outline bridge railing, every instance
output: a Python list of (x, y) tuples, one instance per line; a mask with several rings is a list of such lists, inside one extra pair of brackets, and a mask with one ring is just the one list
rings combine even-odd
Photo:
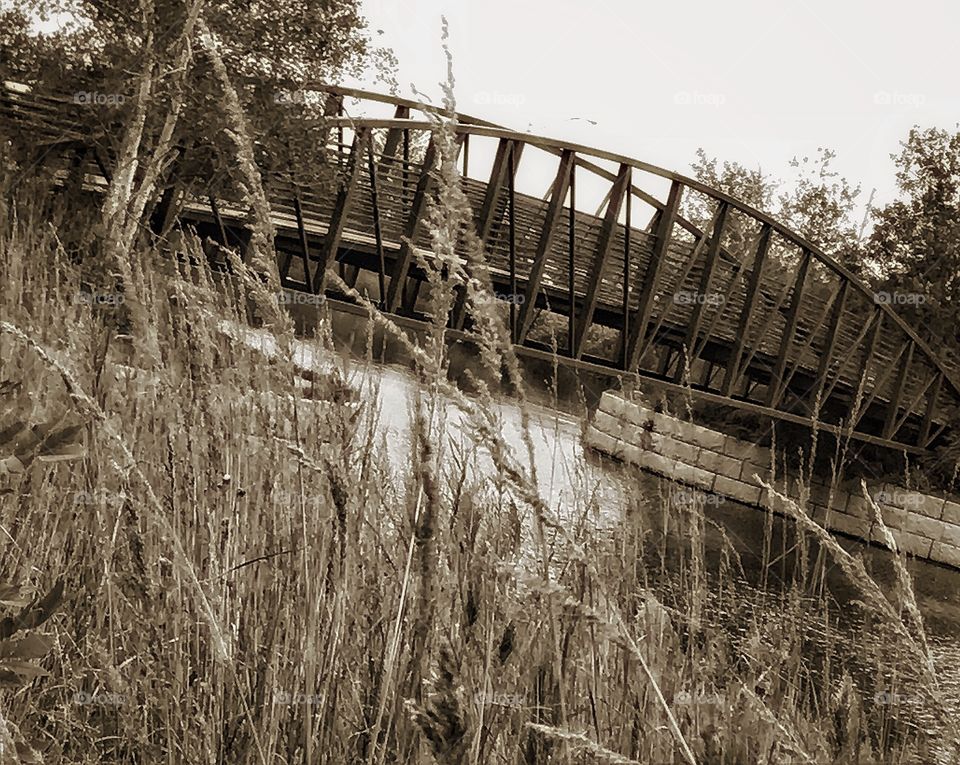
[[(510, 130), (459, 114), (454, 128), (463, 189), (473, 208), (475, 229), (486, 250), (493, 290), (502, 297), (513, 340), (529, 352), (548, 353), (554, 346), (569, 362), (632, 373), (666, 386), (685, 386), (701, 399), (799, 423), (819, 422), (822, 429), (906, 451), (925, 451), (941, 437), (960, 398), (953, 375), (892, 306), (817, 247), (767, 215), (692, 179), (622, 155)], [(298, 186), (283, 172), (269, 174), (267, 185), (277, 223), (280, 273), (285, 286), (315, 292), (328, 291), (327, 270), (334, 267), (392, 312), (418, 317), (424, 279), (416, 259), (431, 248), (425, 213), (436, 195), (436, 108), (382, 95), (332, 87), (320, 88), (326, 95), (321, 135), (327, 135), (330, 182), (314, 188)], [(242, 211), (202, 195), (186, 200), (179, 219), (209, 226), (206, 234), (242, 242)], [(69, 119), (48, 101), (34, 108), (21, 97), (18, 115), (30, 126), (51, 117), (51, 131), (69, 129)], [(461, 297), (448, 320), (455, 331), (469, 326), (470, 313)], [(359, 114), (366, 99), (393, 109), (393, 117), (366, 117)], [(704, 212), (702, 227), (683, 216), (685, 199)], [(99, 157), (88, 171), (109, 175)]]

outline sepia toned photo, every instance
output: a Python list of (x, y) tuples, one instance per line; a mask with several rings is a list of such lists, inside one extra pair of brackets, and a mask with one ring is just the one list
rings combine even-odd
[(960, 98), (955, 51), (960, 7), (938, 0), (910, 4), (709, 2), (399, 0), (0, 0), (0, 765), (873, 765), (960, 764)]

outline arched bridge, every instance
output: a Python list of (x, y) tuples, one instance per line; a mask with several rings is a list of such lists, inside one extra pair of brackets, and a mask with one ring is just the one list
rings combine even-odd
[[(686, 387), (703, 400), (801, 424), (817, 421), (823, 430), (903, 451), (925, 453), (942, 438), (960, 395), (954, 376), (894, 307), (814, 245), (769, 216), (695, 180), (625, 156), (511, 130), (459, 114), (455, 124), (463, 188), (473, 208), (475, 229), (486, 250), (493, 292), (502, 297), (513, 339), (520, 352), (549, 357), (554, 347), (565, 363), (635, 374), (666, 387)], [(314, 85), (305, 90), (321, 94), (328, 117), (323, 123), (331, 182), (314, 189), (293, 183), (287, 172), (267, 173), (267, 187), (277, 232), (278, 269), (284, 287), (327, 294), (333, 305), (347, 298), (331, 289), (324, 274), (332, 267), (392, 314), (422, 320), (424, 277), (416, 254), (430, 252), (427, 212), (436, 191), (437, 144), (434, 108), (403, 99), (344, 88)], [(90, 139), (77, 125), (74, 103), (6, 87), (0, 96), (3, 129), (28, 130), (46, 155), (62, 155), (64, 146), (86, 146)], [(203, 193), (174, 174), (158, 204), (153, 220), (161, 233), (179, 221), (225, 243), (244, 242), (245, 208)], [(86, 185), (101, 188), (110, 174), (110, 158), (94, 150), (82, 153)], [(464, 329), (471, 319), (461, 296), (448, 319), (452, 332)]]

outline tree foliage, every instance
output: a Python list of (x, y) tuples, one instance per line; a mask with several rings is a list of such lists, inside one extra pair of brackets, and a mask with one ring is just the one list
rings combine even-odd
[(893, 156), (899, 197), (875, 213), (875, 225), (867, 246), (875, 267), (881, 273), (881, 289), (898, 298), (896, 308), (924, 333), (941, 352), (955, 359), (960, 357), (960, 335), (957, 330), (960, 317), (960, 174), (960, 131), (914, 127), (901, 145), (901, 152)]
[[(793, 158), (789, 164), (793, 174), (785, 180), (759, 169), (750, 169), (737, 162), (720, 161), (707, 155), (703, 149), (698, 150), (696, 159), (691, 165), (694, 178), (739, 200), (781, 221), (846, 266), (859, 270), (861, 259), (858, 231), (853, 219), (853, 214), (860, 188), (852, 185), (831, 168), (836, 152), (820, 147), (814, 157)], [(740, 245), (747, 246), (755, 232), (753, 222), (734, 216), (729, 219), (727, 236), (734, 251)], [(713, 212), (694, 203), (686, 209), (696, 223), (706, 227)]]

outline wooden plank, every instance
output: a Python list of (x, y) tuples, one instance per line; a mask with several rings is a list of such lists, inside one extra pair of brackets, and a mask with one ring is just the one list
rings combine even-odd
[(918, 390), (915, 394), (910, 403), (903, 407), (903, 415), (896, 420), (889, 436), (893, 439), (914, 411), (920, 401), (930, 388), (941, 376), (940, 371), (935, 371), (934, 375), (929, 378)]
[(305, 228), (299, 192), (294, 197), (294, 204), (299, 238), (303, 263), (304, 275), (304, 283), (310, 285), (312, 282), (310, 270), (310, 255), (308, 238)]
[(795, 360), (791, 366), (789, 372), (784, 379), (781, 392), (785, 391), (801, 366), (804, 355), (808, 349), (812, 347), (813, 342), (820, 329), (825, 323), (829, 314), (840, 294), (842, 286), (838, 286), (831, 294), (829, 299), (825, 303), (823, 310), (816, 324), (811, 327), (808, 333), (807, 338), (797, 353)]
[[(403, 128), (391, 127), (388, 131), (381, 156), (393, 160), (397, 159), (397, 152), (404, 133)], [(395, 118), (400, 119), (407, 119), (411, 116), (409, 107), (402, 105), (398, 105), (395, 111)]]
[(852, 418), (854, 428), (863, 418), (876, 398), (889, 377), (895, 371), (900, 360), (906, 351), (906, 344), (900, 347), (900, 349), (896, 357), (884, 366), (883, 374), (878, 377), (869, 396), (858, 409)]
[(928, 397), (927, 405), (921, 426), (919, 436), (919, 441), (918, 445), (925, 448), (927, 445), (933, 419), (936, 415), (936, 402), (940, 393), (944, 377), (942, 371), (938, 371), (937, 377), (933, 388)]
[(678, 367), (674, 377), (674, 382), (679, 382), (685, 368), (693, 363), (698, 356), (696, 349), (704, 312), (706, 308), (706, 297), (709, 293), (716, 265), (721, 248), (722, 235), (730, 207), (726, 201), (720, 201), (717, 206), (704, 268), (701, 274), (697, 298), (687, 329), (684, 342), (684, 351), (685, 359)]
[(821, 355), (816, 378), (816, 392), (813, 400), (822, 400), (822, 395), (825, 388), (830, 366), (834, 356), (841, 323), (843, 319), (850, 281), (841, 277), (840, 293), (832, 309), (827, 341)]
[(533, 322), (535, 307), (547, 259), (550, 255), (558, 222), (562, 213), (564, 200), (567, 194), (575, 155), (570, 151), (564, 151), (561, 155), (556, 177), (553, 184), (547, 209), (527, 283), (524, 299), (520, 311), (517, 342), (523, 344)]
[(896, 384), (895, 385), (893, 398), (889, 402), (882, 432), (882, 436), (889, 440), (893, 434), (897, 414), (900, 407), (905, 387), (910, 365), (911, 364), (915, 347), (915, 343), (911, 340), (907, 345), (906, 358), (899, 370)]
[(360, 128), (355, 133), (346, 177), (341, 183), (337, 192), (326, 235), (323, 241), (316, 270), (313, 275), (312, 289), (315, 294), (321, 294), (324, 289), (327, 268), (335, 261), (346, 222), (354, 200), (362, 164), (361, 158), (368, 138), (368, 128)]
[(801, 255), (801, 259), (794, 282), (792, 299), (786, 315), (786, 322), (777, 358), (768, 389), (766, 405), (776, 409), (785, 387), (783, 379), (788, 359), (789, 353), (795, 338), (800, 308), (803, 298), (804, 287), (812, 256), (811, 252), (805, 249)]
[(438, 153), (434, 137), (431, 133), (415, 193), (408, 213), (403, 240), (391, 277), (387, 297), (387, 310), (394, 314), (400, 306), (406, 280), (413, 257), (413, 244), (424, 217), (429, 195), (433, 182), (432, 173)]
[[(515, 173), (524, 145), (518, 141), (502, 139), (499, 143), (489, 179), (486, 185), (484, 198), (477, 223), (477, 236), (485, 250), (486, 249), (492, 226), (499, 208), (499, 202), (507, 177)], [(466, 319), (466, 309), (467, 291), (465, 285), (457, 288), (457, 295), (452, 312), (451, 325), (456, 329), (462, 329)], [(467, 266), (467, 279), (472, 277)]]
[(721, 390), (724, 395), (730, 395), (745, 370), (741, 368), (741, 360), (747, 340), (747, 334), (751, 325), (758, 300), (763, 267), (769, 248), (771, 233), (771, 226), (764, 225), (761, 229), (759, 240), (756, 246), (754, 259), (747, 285), (744, 305), (739, 319), (734, 348), (728, 359)]
[(666, 250), (679, 207), (683, 186), (680, 182), (675, 180), (671, 185), (666, 205), (662, 215), (658, 218), (656, 240), (642, 282), (642, 289), (636, 317), (632, 327), (628, 348), (626, 369), (635, 370), (646, 349), (645, 335), (651, 314)]
[(385, 253), (380, 215), (378, 191), (377, 172), (373, 149), (372, 134), (367, 143), (368, 169), (371, 192), (371, 200), (376, 248), (378, 260), (378, 272), (379, 304), (380, 309), (385, 308), (386, 294), (386, 272)]
[[(853, 358), (852, 354), (846, 357), (841, 363), (829, 386), (823, 392), (820, 400), (827, 401), (840, 381), (844, 370)], [(869, 331), (873, 328), (874, 324), (879, 318), (879, 313), (875, 310), (870, 318), (862, 327), (851, 346), (854, 349), (858, 347)]]
[(611, 189), (607, 209), (601, 225), (601, 229), (592, 262), (592, 271), (573, 348), (573, 356), (578, 359), (582, 356), (584, 340), (592, 321), (610, 250), (624, 198), (631, 184), (632, 170), (629, 165), (623, 164)]
[(625, 215), (622, 284), (622, 324), (620, 340), (620, 367), (626, 369), (628, 351), (627, 347), (630, 327), (630, 312), (629, 305), (630, 301), (631, 261), (632, 191), (626, 195), (625, 206)]
[(569, 183), (568, 232), (568, 308), (567, 341), (566, 350), (568, 355), (572, 355), (574, 342), (576, 318), (575, 270), (576, 250), (576, 165), (573, 166)]

